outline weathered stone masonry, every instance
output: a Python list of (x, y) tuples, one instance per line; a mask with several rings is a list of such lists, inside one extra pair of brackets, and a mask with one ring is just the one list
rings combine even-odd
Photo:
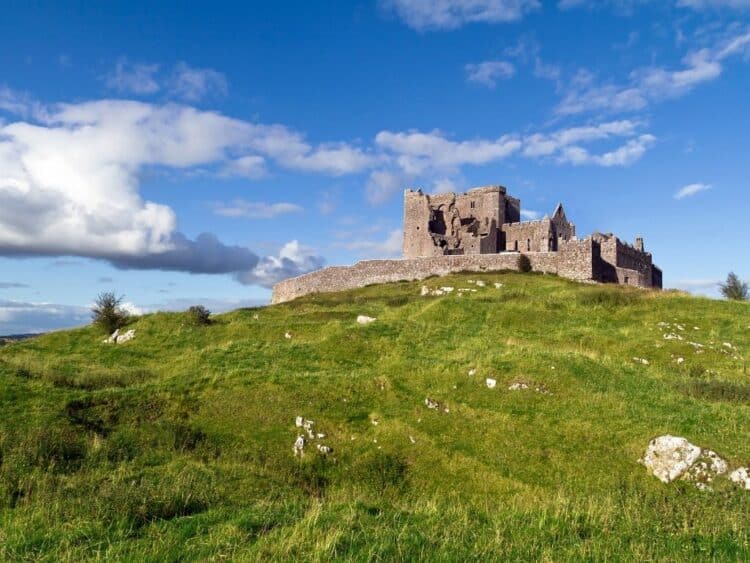
[(561, 203), (557, 206), (552, 216), (535, 221), (520, 222), (520, 201), (507, 195), (504, 187), (486, 186), (458, 195), (453, 193), (430, 196), (419, 191), (405, 190), (403, 260), (365, 260), (349, 267), (331, 267), (283, 281), (274, 286), (272, 303), (282, 303), (309, 293), (337, 291), (362, 287), (370, 284), (419, 279), (463, 271), (478, 271), (517, 270), (520, 253), (527, 255), (534, 271), (552, 273), (575, 280), (618, 283), (644, 287), (661, 287), (661, 271), (652, 262), (651, 254), (644, 251), (643, 238), (637, 238), (635, 246), (630, 246), (611, 234), (596, 233), (582, 240), (576, 239), (575, 226), (567, 220)]

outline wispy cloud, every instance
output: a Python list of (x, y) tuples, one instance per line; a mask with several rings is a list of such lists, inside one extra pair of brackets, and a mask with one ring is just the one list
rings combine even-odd
[(170, 80), (170, 89), (172, 94), (182, 99), (192, 102), (196, 102), (210, 95), (219, 96), (223, 96), (227, 94), (228, 90), (228, 82), (225, 76), (221, 73), (215, 70), (207, 68), (200, 68), (190, 67), (186, 62), (179, 62), (176, 67)]
[(302, 207), (298, 205), (290, 203), (274, 203), (252, 202), (241, 199), (236, 199), (230, 203), (217, 203), (213, 204), (214, 213), (221, 216), (239, 218), (260, 218), (267, 219), (290, 213), (298, 213), (303, 211)]
[(143, 95), (154, 94), (160, 90), (160, 86), (156, 79), (156, 75), (160, 68), (158, 64), (132, 63), (125, 58), (121, 58), (116, 64), (114, 70), (107, 74), (104, 78), (107, 87), (120, 93), (128, 94)]
[(467, 79), (471, 82), (482, 84), (490, 88), (494, 88), (499, 80), (503, 80), (511, 78), (515, 73), (515, 66), (507, 61), (497, 60), (495, 61), (486, 61), (474, 64), (467, 64), (465, 68), (467, 75)]
[(718, 40), (714, 45), (689, 52), (683, 58), (681, 67), (671, 69), (657, 66), (642, 67), (631, 72), (628, 81), (621, 83), (598, 83), (594, 74), (582, 69), (569, 81), (562, 100), (555, 110), (560, 115), (569, 115), (595, 111), (624, 112), (641, 110), (652, 103), (666, 99), (679, 97), (688, 93), (701, 84), (715, 80), (722, 74), (724, 61), (731, 57), (748, 53), (750, 49), (750, 27), (743, 32)]
[(30, 287), (26, 284), (14, 282), (0, 282), (0, 289), (20, 289), (27, 288)]
[(458, 28), (466, 24), (479, 22), (490, 23), (508, 22), (520, 20), (528, 13), (541, 7), (539, 0), (381, 0), (381, 4), (388, 9), (392, 10), (410, 27), (419, 31), (454, 29)]
[(693, 183), (685, 186), (680, 189), (675, 193), (674, 198), (680, 200), (697, 194), (701, 192), (706, 191), (712, 188), (712, 186), (708, 184), (697, 183)]

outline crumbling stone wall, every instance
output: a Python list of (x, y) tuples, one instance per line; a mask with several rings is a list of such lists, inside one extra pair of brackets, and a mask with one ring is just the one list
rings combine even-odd
[(502, 231), (504, 236), (505, 246), (504, 250), (508, 251), (529, 252), (545, 252), (554, 250), (554, 236), (552, 230), (552, 225), (550, 219), (541, 219), (543, 220), (529, 221), (502, 225)]
[[(274, 286), (272, 303), (282, 303), (310, 293), (321, 292), (331, 292), (364, 287), (368, 285), (408, 280), (418, 280), (437, 275), (444, 275), (465, 271), (518, 270), (519, 253), (500, 253), (431, 257), (397, 260), (372, 260), (362, 261), (350, 267), (334, 266), (283, 281)], [(534, 271), (557, 274), (569, 278), (584, 281), (592, 279), (592, 242), (588, 241), (571, 241), (562, 252), (527, 253)]]

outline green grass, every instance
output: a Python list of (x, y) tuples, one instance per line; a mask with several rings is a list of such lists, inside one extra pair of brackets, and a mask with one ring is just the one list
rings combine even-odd
[[(287, 304), (220, 315), (208, 326), (196, 326), (183, 314), (152, 314), (133, 320), (136, 340), (120, 346), (105, 345), (94, 327), (59, 332), (0, 348), (0, 559), (5, 560), (362, 560), (750, 560), (750, 494), (720, 482), (710, 494), (683, 483), (662, 484), (636, 462), (653, 436), (671, 432), (718, 451), (735, 465), (750, 462), (750, 377), (743, 357), (750, 348), (750, 306), (619, 287), (587, 286), (545, 275), (462, 274), (425, 281), (428, 286), (470, 287), (468, 279), (484, 279), (488, 286), (460, 296), (419, 297), (420, 283), (400, 283), (308, 297)], [(335, 453), (325, 458), (309, 446), (302, 462), (292, 455), (296, 415), (312, 419)], [(545, 387), (551, 394), (507, 390), (520, 381)], [(446, 405), (448, 413), (425, 408), (426, 396)], [(372, 325), (357, 326), (358, 313), (378, 317)], [(486, 376), (499, 380), (495, 390), (485, 387)], [(662, 338), (674, 331), (684, 340)], [(705, 345), (699, 354), (690, 341)]]

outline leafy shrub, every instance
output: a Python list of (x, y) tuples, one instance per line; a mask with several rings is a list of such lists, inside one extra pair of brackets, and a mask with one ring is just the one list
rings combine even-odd
[(102, 292), (96, 298), (94, 307), (92, 309), (92, 316), (94, 325), (100, 327), (108, 336), (116, 330), (123, 327), (127, 321), (128, 317), (128, 313), (121, 306), (125, 296), (118, 297), (112, 292)]
[(720, 291), (727, 299), (745, 301), (750, 299), (750, 289), (747, 283), (741, 281), (737, 275), (733, 272), (730, 272), (725, 283), (720, 284)]
[(195, 305), (197, 306), (192, 306), (188, 309), (187, 314), (191, 325), (196, 326), (205, 326), (210, 325), (211, 321), (210, 317), (211, 313), (207, 308), (201, 305)]
[(518, 270), (523, 273), (528, 273), (532, 271), (532, 265), (530, 259), (525, 254), (521, 254), (518, 258)]

